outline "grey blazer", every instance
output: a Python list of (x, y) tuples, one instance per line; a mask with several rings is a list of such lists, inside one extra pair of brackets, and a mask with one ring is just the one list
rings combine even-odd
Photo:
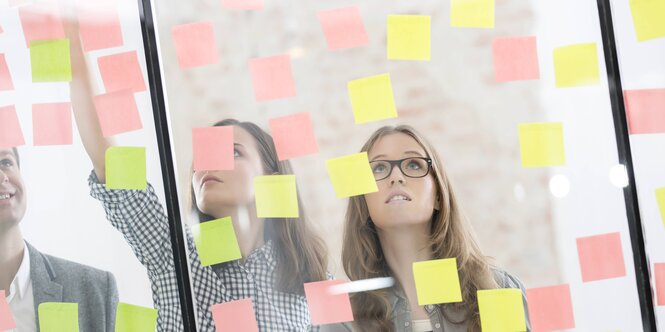
[(38, 312), (38, 305), (45, 302), (73, 302), (78, 303), (79, 317), (79, 330), (83, 332), (114, 331), (115, 316), (118, 300), (118, 293), (114, 277), (111, 273), (48, 255), (42, 253), (26, 242), (30, 257), (30, 275), (32, 282), (35, 312), (37, 319), (37, 326), (39, 331)]

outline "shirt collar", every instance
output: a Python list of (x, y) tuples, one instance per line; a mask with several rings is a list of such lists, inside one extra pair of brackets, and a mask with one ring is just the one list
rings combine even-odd
[(30, 259), (28, 247), (24, 245), (22, 261), (16, 274), (11, 284), (10, 288), (16, 292), (16, 296), (21, 300), (26, 294), (28, 286), (30, 283)]

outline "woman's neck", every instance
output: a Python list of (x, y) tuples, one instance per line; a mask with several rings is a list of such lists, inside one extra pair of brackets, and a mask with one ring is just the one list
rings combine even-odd
[(248, 257), (254, 250), (264, 245), (264, 219), (258, 218), (253, 204), (243, 207), (235, 207), (231, 209), (226, 209), (217, 213), (216, 214), (215, 218), (231, 217), (234, 229), (238, 243), (243, 259)]

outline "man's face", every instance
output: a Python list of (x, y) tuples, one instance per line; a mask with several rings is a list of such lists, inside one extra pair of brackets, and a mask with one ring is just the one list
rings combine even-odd
[(0, 230), (7, 229), (19, 223), (26, 211), (26, 196), (24, 184), (20, 172), (17, 161), (17, 157), (14, 153), (12, 149), (0, 149)]

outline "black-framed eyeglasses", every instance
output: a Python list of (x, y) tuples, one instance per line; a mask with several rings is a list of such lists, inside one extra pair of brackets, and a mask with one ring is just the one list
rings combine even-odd
[(371, 169), (376, 181), (382, 180), (388, 177), (392, 173), (393, 167), (397, 166), (404, 175), (411, 178), (420, 178), (425, 176), (428, 174), (432, 164), (432, 159), (421, 157), (411, 157), (398, 160), (377, 160), (370, 162)]

